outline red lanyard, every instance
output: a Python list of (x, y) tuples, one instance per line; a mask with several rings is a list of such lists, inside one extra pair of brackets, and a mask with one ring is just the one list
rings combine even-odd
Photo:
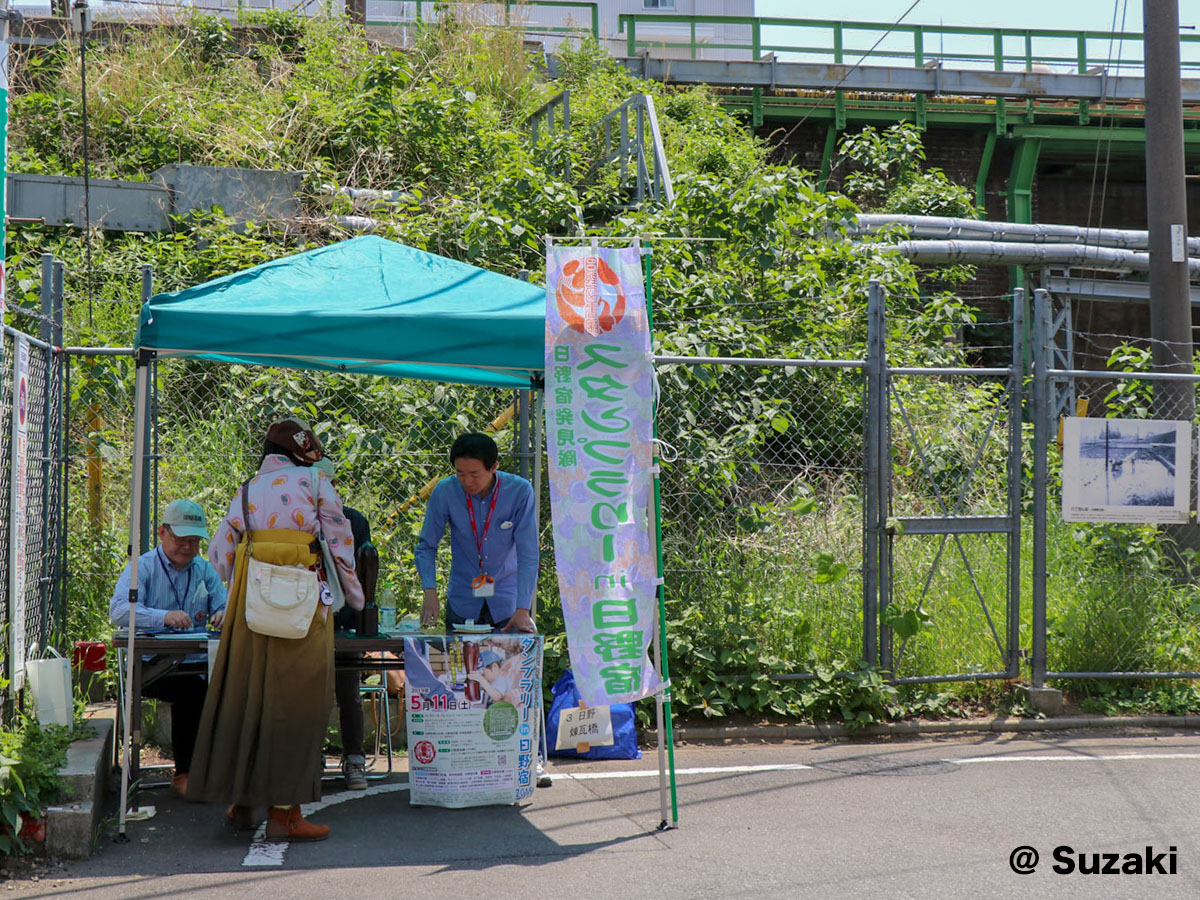
[(471, 527), (475, 544), (477, 548), (480, 574), (483, 574), (483, 546), (496, 505), (499, 491), (499, 478), (497, 473), (495, 481), (490, 505), (481, 536), (477, 531), (476, 518), (473, 502), (470, 493), (466, 496)]

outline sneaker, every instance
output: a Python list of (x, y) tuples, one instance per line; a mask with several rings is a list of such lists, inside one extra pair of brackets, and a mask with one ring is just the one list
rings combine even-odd
[(537, 762), (537, 772), (536, 787), (541, 788), (548, 788), (552, 786), (552, 780), (551, 776), (545, 768), (540, 760)]
[(342, 768), (346, 789), (351, 790), (365, 790), (368, 786), (365, 773), (365, 758), (358, 756), (349, 756), (343, 759)]

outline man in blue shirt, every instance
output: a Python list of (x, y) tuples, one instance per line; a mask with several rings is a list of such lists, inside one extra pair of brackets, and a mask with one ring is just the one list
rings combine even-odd
[(536, 632), (536, 627), (530, 612), (538, 574), (538, 551), (535, 498), (531, 484), (524, 478), (498, 470), (498, 447), (492, 438), (483, 434), (464, 434), (454, 442), (449, 456), (456, 473), (439, 482), (431, 494), (414, 558), (424, 591), (421, 625), (429, 629), (436, 623), (440, 609), (436, 572), (437, 548), (449, 524), (451, 563), (446, 589), (445, 625), (463, 624), (468, 618), (478, 624), (491, 624), (503, 631)]
[[(158, 531), (159, 545), (138, 557), (138, 607), (135, 625), (138, 630), (181, 630), (202, 629), (208, 624), (217, 629), (223, 621), (226, 605), (226, 590), (217, 573), (205, 558), (198, 555), (200, 540), (208, 538), (203, 508), (192, 500), (174, 500), (166, 507)], [(204, 674), (182, 672), (162, 677), (144, 688), (144, 695), (171, 703), (171, 738), (175, 761), (172, 789), (181, 796), (186, 795), (188, 773), (207, 688)], [(129, 622), (130, 567), (128, 563), (119, 578), (110, 603), (110, 617), (116, 626), (127, 626)]]

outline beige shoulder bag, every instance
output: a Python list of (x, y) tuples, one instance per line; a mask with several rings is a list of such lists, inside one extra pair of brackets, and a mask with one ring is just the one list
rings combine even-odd
[(245, 615), (248, 628), (256, 633), (287, 639), (298, 639), (307, 636), (319, 599), (319, 585), (316, 572), (302, 566), (275, 565), (254, 558), (247, 504), (248, 481), (241, 487), (244, 530), (243, 540), (246, 544), (247, 568), (245, 598)]

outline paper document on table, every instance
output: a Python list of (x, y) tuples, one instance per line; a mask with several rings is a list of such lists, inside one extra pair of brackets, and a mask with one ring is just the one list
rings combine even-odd
[(137, 634), (141, 636), (151, 636), (157, 638), (188, 640), (195, 640), (203, 638), (214, 640), (220, 639), (220, 632), (201, 629), (182, 631), (171, 630), (167, 631), (159, 631), (151, 630), (143, 631), (139, 629)]

